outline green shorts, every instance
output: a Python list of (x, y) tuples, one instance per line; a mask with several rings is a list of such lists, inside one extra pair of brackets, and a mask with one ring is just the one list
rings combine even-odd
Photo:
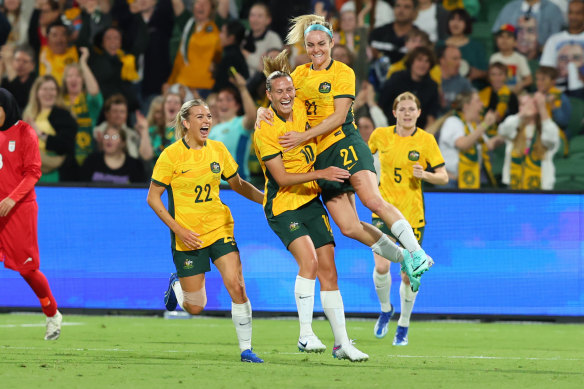
[[(352, 129), (347, 136), (332, 145), (317, 156), (314, 166), (315, 170), (324, 169), (330, 166), (335, 166), (346, 169), (352, 174), (362, 170), (368, 170), (375, 173), (374, 162), (371, 152), (368, 146), (359, 134)], [(322, 190), (322, 198), (325, 203), (331, 199), (341, 194), (348, 192), (355, 192), (348, 179), (341, 183), (325, 180), (319, 180), (317, 181)]]
[[(372, 225), (373, 225), (392, 238), (397, 241), (397, 239), (392, 233), (383, 220), (379, 218), (372, 218)], [(425, 227), (420, 227), (418, 228), (413, 228), (413, 231), (416, 238), (419, 244), (422, 245), (423, 238), (424, 232)], [(398, 241), (400, 244), (402, 243)]]
[(281, 214), (267, 219), (270, 227), (276, 234), (287, 248), (296, 239), (302, 236), (308, 235), (311, 239), (315, 247), (318, 248), (331, 243), (334, 245), (334, 239), (327, 212), (318, 197), (295, 210), (286, 211)]
[(237, 245), (233, 237), (227, 237), (218, 240), (210, 245), (200, 249), (189, 251), (181, 251), (173, 250), (173, 260), (179, 277), (186, 277), (204, 273), (211, 270), (209, 259), (213, 262), (219, 258), (231, 252), (239, 252)]

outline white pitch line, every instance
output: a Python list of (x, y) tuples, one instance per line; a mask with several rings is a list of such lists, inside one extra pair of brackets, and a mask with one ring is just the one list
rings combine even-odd
[[(18, 328), (39, 327), (45, 327), (46, 323), (27, 323), (23, 324), (4, 324), (0, 325), (0, 328)], [(72, 326), (85, 325), (85, 323), (79, 322), (64, 322), (63, 321), (62, 326)]]
[(584, 359), (580, 358), (550, 358), (528, 357), (508, 357), (486, 356), (444, 356), (436, 355), (432, 356), (412, 355), (401, 355), (389, 354), (388, 357), (405, 358), (413, 358), (436, 359), (475, 359), (498, 360), (530, 360), (553, 361), (584, 361)]

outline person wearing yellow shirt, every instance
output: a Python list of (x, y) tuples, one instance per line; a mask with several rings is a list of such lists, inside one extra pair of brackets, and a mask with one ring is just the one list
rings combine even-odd
[[(304, 132), (309, 125), (303, 101), (295, 98), (296, 90), (291, 77), (286, 52), (282, 52), (274, 59), (264, 58), (264, 71), (266, 75), (266, 94), (271, 103), (270, 109), (274, 116), (274, 126), (262, 122), (254, 134), (254, 147), (265, 176), (264, 209), (268, 224), (295, 258), (299, 267), (294, 290), (300, 324), (300, 336), (297, 344), (300, 351), (309, 352), (322, 352), (327, 348), (313, 332), (312, 325), (316, 277), (318, 276), (321, 288), (321, 299), (324, 312), (331, 325), (335, 340), (333, 356), (355, 362), (367, 360), (369, 356), (352, 345), (346, 331), (344, 311), (338, 284), (336, 266), (334, 260), (334, 240), (327, 213), (319, 199), (320, 188), (314, 180), (318, 179), (341, 182), (350, 176), (347, 170), (334, 166), (319, 170), (314, 169), (317, 145), (312, 139), (286, 152), (278, 141), (278, 137), (289, 131)], [(340, 304), (329, 304), (338, 299)]]
[[(337, 166), (348, 170), (351, 174), (350, 178), (341, 183), (319, 180), (319, 184), (326, 207), (343, 234), (371, 247), (373, 251), (394, 262), (404, 262), (414, 289), (419, 287), (421, 274), (428, 269), (426, 254), (419, 245), (408, 222), (404, 219), (399, 210), (382, 198), (379, 192), (372, 155), (367, 145), (360, 136), (354, 124), (352, 105), (355, 98), (355, 75), (351, 68), (331, 58), (333, 44), (331, 25), (320, 16), (304, 15), (293, 19), (286, 43), (292, 45), (302, 41), (312, 62), (297, 67), (291, 75), (297, 90), (297, 97), (304, 101), (310, 129), (303, 132), (289, 132), (280, 137), (280, 143), (287, 151), (315, 137), (317, 145), (315, 168), (320, 169), (330, 166)], [(361, 222), (356, 211), (354, 196), (355, 191), (367, 208), (379, 215), (390, 226), (395, 235), (401, 236), (406, 250), (399, 249), (378, 229), (370, 224)], [(273, 113), (259, 107), (258, 120), (273, 120)]]
[(61, 85), (66, 65), (73, 63), (77, 63), (79, 58), (76, 46), (68, 47), (68, 31), (66, 26), (60, 21), (55, 21), (47, 27), (47, 46), (41, 48), (39, 66), (39, 75), (42, 76), (48, 74), (52, 75)]
[[(172, 275), (165, 299), (166, 308), (173, 311), (178, 303), (186, 311), (193, 315), (200, 314), (206, 306), (205, 273), (210, 271), (210, 259), (219, 270), (227, 290), (232, 300), (232, 317), (239, 342), (242, 362), (263, 363), (262, 359), (254, 353), (251, 346), (252, 324), (252, 307), (246, 294), (239, 252), (233, 233), (234, 223), (230, 210), (219, 198), (219, 185), (223, 176), (234, 191), (251, 200), (261, 204), (263, 200), (263, 194), (238, 176), (238, 166), (223, 144), (207, 139), (212, 122), (212, 116), (204, 101), (196, 99), (183, 104), (175, 120), (177, 141), (163, 150), (155, 165), (147, 198), (148, 203), (157, 215), (171, 229), (171, 248), (177, 273)], [(164, 206), (161, 197), (166, 189), (169, 196), (169, 209)]]
[[(393, 113), (396, 118), (396, 125), (374, 129), (368, 142), (373, 154), (378, 153), (380, 161), (380, 192), (384, 199), (397, 207), (403, 214), (413, 228), (418, 242), (422, 244), (424, 229), (426, 222), (423, 195), (423, 182), (445, 186), (448, 182), (448, 176), (445, 166), (445, 162), (434, 136), (417, 127), (416, 122), (421, 113), (421, 106), (417, 97), (408, 91), (399, 95), (393, 102)], [(391, 286), (390, 263), (381, 256), (374, 254), (375, 265), (373, 280), (382, 311), (374, 328), (375, 337), (382, 338), (388, 333), (388, 323), (394, 311), (389, 297)], [(410, 281), (402, 267), (400, 291), (401, 313), (393, 345), (406, 346), (408, 342), (409, 321), (418, 292), (409, 287)], [(395, 241), (400, 241), (377, 215), (373, 214), (373, 224)]]

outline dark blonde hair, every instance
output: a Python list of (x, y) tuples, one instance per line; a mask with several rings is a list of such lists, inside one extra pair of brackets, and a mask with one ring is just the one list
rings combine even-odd
[(195, 99), (186, 102), (182, 105), (173, 122), (173, 126), (175, 127), (175, 138), (179, 139), (183, 138), (186, 134), (188, 129), (184, 126), (183, 121), (188, 119), (190, 115), (190, 108), (198, 106), (205, 106), (208, 110), (208, 106), (204, 100), (200, 99)]
[[(332, 35), (333, 31), (332, 26), (324, 17), (312, 14), (308, 15), (302, 15), (294, 18), (290, 20), (291, 26), (287, 35), (286, 40), (287, 45), (294, 45), (300, 42), (304, 43), (305, 37), (304, 33), (307, 28), (312, 25), (319, 24), (328, 29)], [(329, 39), (333, 40), (332, 39), (329, 35)]]
[(263, 72), (266, 77), (266, 90), (271, 92), (271, 85), (272, 81), (278, 78), (285, 77), (290, 77), (291, 69), (288, 58), (289, 54), (287, 50), (283, 50), (274, 58), (267, 56), (263, 57), (263, 62), (264, 68)]
[(56, 85), (57, 91), (57, 97), (55, 105), (56, 106), (67, 109), (64, 104), (60, 92), (61, 88), (55, 77), (49, 74), (40, 76), (36, 79), (31, 88), (29, 95), (29, 99), (27, 105), (24, 110), (23, 117), (30, 117), (36, 119), (37, 115), (40, 113), (41, 109), (40, 103), (38, 99), (38, 92), (42, 84), (46, 82), (52, 82)]
[(418, 98), (413, 93), (409, 92), (404, 92), (397, 96), (394, 100), (392, 109), (395, 111), (396, 110), (399, 103), (400, 102), (409, 100), (414, 101), (418, 109), (421, 109), (421, 104)]

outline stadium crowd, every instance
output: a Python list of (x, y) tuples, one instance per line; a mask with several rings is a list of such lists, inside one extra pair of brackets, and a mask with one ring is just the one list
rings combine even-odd
[[(413, 92), (421, 102), (422, 113), (417, 124), (437, 137), (452, 188), (575, 189), (584, 179), (555, 180), (562, 167), (573, 165), (584, 152), (581, 111), (584, 106), (584, 0), (518, 0), (506, 1), (452, 0), (261, 0), (3, 0), (0, 7), (1, 85), (15, 96), (25, 121), (33, 127), (39, 139), (43, 174), (39, 182), (99, 182), (115, 184), (146, 183), (162, 150), (176, 140), (172, 122), (183, 103), (194, 98), (205, 99), (214, 118), (210, 138), (222, 141), (240, 167), (240, 176), (263, 188), (263, 174), (252, 145), (256, 107), (267, 106), (262, 57), (275, 57), (283, 48), (290, 17), (312, 13), (326, 17), (334, 26), (333, 58), (354, 68), (358, 91), (354, 101), (355, 123), (366, 141), (374, 128), (396, 124), (391, 105), (401, 92)], [(484, 9), (491, 11), (497, 7), (490, 35), (473, 33), (473, 24), (485, 20)], [(310, 61), (302, 44), (287, 47), (292, 68)]]

